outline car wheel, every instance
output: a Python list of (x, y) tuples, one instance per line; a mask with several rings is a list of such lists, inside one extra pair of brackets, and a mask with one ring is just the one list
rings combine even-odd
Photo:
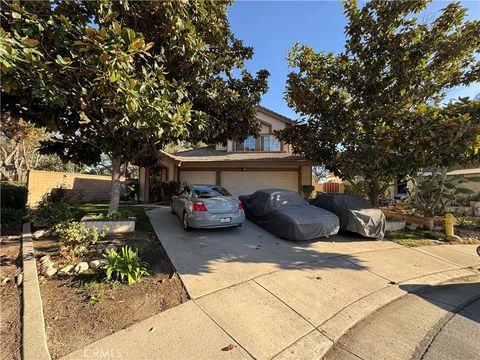
[(243, 224), (240, 224), (236, 227), (240, 227), (238, 228), (242, 227)]
[(191, 228), (188, 223), (188, 217), (186, 212), (184, 212), (183, 215), (183, 222), (182, 220), (184, 230), (186, 231), (190, 231), (191, 229)]

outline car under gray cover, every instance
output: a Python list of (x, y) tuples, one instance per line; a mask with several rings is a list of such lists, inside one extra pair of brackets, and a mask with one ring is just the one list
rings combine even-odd
[(297, 193), (289, 190), (275, 189), (265, 189), (257, 191), (253, 194), (248, 196), (240, 196), (240, 199), (244, 205), (245, 212), (248, 218), (273, 234), (289, 240), (308, 240), (335, 234), (339, 231), (339, 220), (336, 215), (326, 210), (320, 209), (309, 204)]
[(355, 232), (367, 237), (383, 239), (385, 231), (386, 219), (382, 211), (374, 206), (359, 198), (348, 194), (319, 194), (316, 198), (310, 201), (311, 204), (332, 212), (338, 216), (340, 220), (340, 229)]

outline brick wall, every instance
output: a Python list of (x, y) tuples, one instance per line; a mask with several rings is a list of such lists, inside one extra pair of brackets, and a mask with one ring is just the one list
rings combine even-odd
[(56, 172), (31, 170), (28, 175), (28, 197), (27, 204), (30, 206), (35, 206), (37, 202), (41, 199), (44, 194), (51, 192), (52, 189), (63, 187), (65, 190), (67, 198), (72, 201), (86, 202), (93, 201), (108, 201), (111, 188), (111, 176), (106, 176)]

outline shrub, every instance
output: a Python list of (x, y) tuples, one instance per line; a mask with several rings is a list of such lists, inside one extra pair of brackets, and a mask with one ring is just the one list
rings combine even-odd
[(403, 201), (403, 205), (414, 210), (425, 217), (431, 218), (438, 214), (443, 214), (447, 206), (466, 195), (475, 194), (472, 190), (462, 187), (463, 184), (470, 182), (480, 182), (480, 178), (476, 177), (466, 177), (463, 175), (448, 176), (449, 169), (443, 168), (438, 171), (433, 171), (431, 175), (427, 176), (422, 176), (413, 180), (414, 186), (409, 197)]
[(26, 219), (27, 215), (27, 211), (24, 209), (22, 209), (2, 208), (1, 211), (1, 224), (6, 225), (18, 224), (23, 222)]
[(63, 190), (58, 191), (58, 189), (49, 194), (45, 194), (42, 199), (38, 204), (36, 209), (32, 210), (30, 217), (32, 222), (35, 227), (52, 227), (60, 223), (73, 219), (73, 214), (68, 204), (64, 199)]
[(1, 184), (1, 208), (20, 209), (24, 209), (26, 205), (27, 201), (28, 191), (26, 184), (18, 182), (2, 181)]
[(69, 222), (61, 223), (56, 226), (55, 229), (59, 234), (60, 239), (65, 245), (73, 248), (82, 246), (86, 246), (94, 244), (98, 241), (99, 238), (103, 238), (108, 230), (104, 225), (99, 233), (96, 227), (88, 229), (83, 222), (71, 221)]
[(140, 279), (141, 277), (149, 275), (145, 266), (138, 256), (137, 250), (133, 250), (130, 246), (125, 246), (121, 248), (121, 255), (115, 249), (107, 249), (105, 254), (103, 256), (107, 259), (108, 263), (103, 267), (108, 281), (113, 277), (122, 281), (127, 280), (129, 285), (132, 285)]
[(109, 213), (100, 213), (92, 215), (91, 218), (97, 220), (116, 220), (127, 219), (129, 216), (128, 212), (124, 210), (120, 210), (120, 211)]
[(316, 188), (312, 185), (302, 185), (301, 189), (302, 193), (302, 197), (306, 199), (312, 199), (314, 195), (315, 189)]
[(167, 182), (162, 182), (161, 184), (162, 196), (162, 200), (165, 201), (169, 202), (174, 194), (178, 191), (179, 187), (179, 183), (174, 181), (171, 181)]
[(126, 189), (121, 195), (121, 200), (128, 201), (132, 201), (135, 199), (135, 195), (136, 195), (138, 199), (139, 193), (139, 184), (138, 182), (134, 182), (132, 183), (126, 187)]

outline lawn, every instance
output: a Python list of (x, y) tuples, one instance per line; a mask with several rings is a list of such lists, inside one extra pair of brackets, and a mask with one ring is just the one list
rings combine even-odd
[(424, 230), (410, 230), (406, 229), (399, 231), (388, 231), (385, 235), (385, 239), (390, 240), (401, 245), (410, 247), (414, 247), (426, 245), (433, 245), (438, 244), (438, 241), (444, 240), (445, 236), (436, 232)]
[[(154, 232), (148, 217), (145, 212), (151, 208), (141, 206), (126, 204), (120, 204), (119, 210), (128, 214), (136, 217), (137, 219), (135, 226), (135, 231), (146, 232)], [(72, 209), (74, 213), (76, 219), (79, 220), (85, 215), (89, 213), (105, 213), (108, 211), (109, 205), (108, 203), (78, 203), (72, 205)]]

